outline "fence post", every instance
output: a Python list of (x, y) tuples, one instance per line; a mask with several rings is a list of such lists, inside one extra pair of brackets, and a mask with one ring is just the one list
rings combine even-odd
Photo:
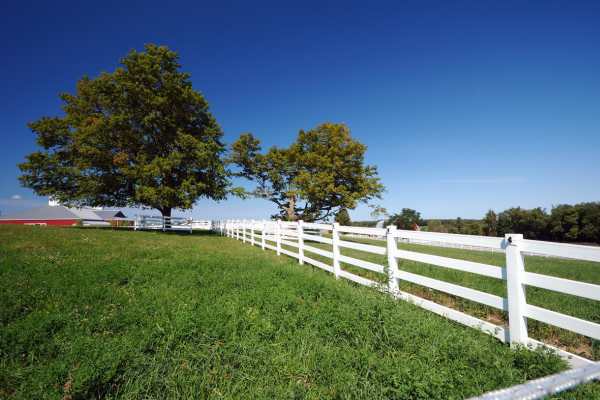
[(252, 220), (246, 220), (247, 233), (248, 237), (247, 238), (247, 242), (252, 245)]
[(267, 225), (265, 221), (263, 219), (262, 223), (261, 238), (261, 246), (262, 250), (265, 250), (265, 235), (266, 225)]
[(299, 264), (303, 265), (304, 263), (304, 251), (303, 246), (304, 248), (303, 233), (303, 222), (304, 221), (300, 220), (297, 222), (298, 250), (298, 256)]
[(167, 217), (163, 216), (162, 219), (162, 231), (164, 232), (166, 227), (165, 222), (165, 218)]
[(134, 220), (134, 231), (137, 231), (138, 227), (138, 220), (139, 218), (136, 214), (136, 218)]
[(336, 279), (339, 279), (340, 271), (340, 262), (339, 257), (340, 259), (339, 238), (339, 223), (335, 222), (332, 225), (332, 242), (333, 264), (333, 271)]
[(193, 222), (192, 218), (189, 218), (189, 222), (190, 226), (189, 233), (192, 234), (193, 232), (192, 233), (193, 226)]
[(256, 244), (256, 235), (255, 231), (256, 227), (256, 221), (254, 220), (252, 220), (251, 225), (251, 235), (252, 245), (255, 246)]
[(509, 325), (509, 340), (512, 347), (517, 344), (526, 345), (528, 341), (527, 322), (525, 315), (526, 301), (526, 297), (524, 281), (524, 260), (520, 248), (520, 244), (523, 239), (523, 234), (505, 234), (505, 240), (507, 241), (506, 252), (507, 293), (508, 303)]
[(277, 255), (279, 256), (281, 253), (281, 220), (279, 219), (277, 220), (276, 233), (276, 247)]
[(386, 235), (387, 247), (388, 269), (388, 290), (391, 294), (396, 295), (399, 293), (399, 287), (397, 275), (398, 275), (398, 266), (397, 259), (395, 255), (397, 248), (395, 233), (397, 229), (395, 225), (390, 225), (387, 229)]
[(242, 242), (245, 243), (246, 243), (246, 227), (247, 223), (245, 219), (243, 220), (242, 221)]

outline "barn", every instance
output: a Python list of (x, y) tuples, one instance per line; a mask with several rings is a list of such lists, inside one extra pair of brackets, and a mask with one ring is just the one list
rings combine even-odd
[(49, 205), (18, 212), (0, 217), (0, 224), (8, 224), (65, 226), (72, 226), (76, 225), (89, 226), (110, 226), (109, 219), (116, 217), (126, 217), (119, 211), (108, 211), (100, 216), (101, 210), (96, 210), (88, 208), (75, 208), (58, 205)]

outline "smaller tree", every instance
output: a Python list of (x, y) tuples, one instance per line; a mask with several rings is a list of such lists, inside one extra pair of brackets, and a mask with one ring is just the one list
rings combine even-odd
[(350, 226), (351, 224), (351, 220), (348, 212), (347, 209), (343, 208), (336, 214), (335, 218), (335, 222), (336, 222), (343, 226)]
[(277, 206), (279, 213), (276, 217), (292, 221), (300, 219), (307, 221), (325, 220), (342, 209), (354, 209), (359, 202), (365, 202), (380, 197), (384, 189), (377, 174), (376, 166), (364, 164), (364, 155), (367, 147), (353, 138), (348, 127), (342, 124), (324, 123), (308, 131), (300, 131), (295, 142), (287, 148), (272, 147), (265, 153), (261, 152), (260, 141), (250, 134), (244, 134), (232, 145), (231, 162), (239, 167), (237, 175), (256, 182), (257, 187), (251, 194), (258, 197), (267, 199)]
[(489, 236), (497, 236), (498, 230), (498, 225), (497, 216), (494, 211), (490, 209), (486, 214), (482, 222), (483, 226), (483, 231), (484, 235)]
[(413, 230), (417, 226), (423, 225), (423, 221), (421, 217), (420, 213), (415, 210), (408, 208), (403, 208), (401, 212), (392, 216), (390, 219), (390, 223), (396, 225), (398, 229), (409, 230)]

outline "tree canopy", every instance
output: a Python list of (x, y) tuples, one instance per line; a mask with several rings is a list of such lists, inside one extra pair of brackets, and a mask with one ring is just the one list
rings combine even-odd
[(208, 103), (201, 94), (193, 89), (189, 74), (181, 72), (177, 54), (166, 47), (149, 44), (143, 52), (132, 51), (121, 60), (121, 66), (111, 73), (103, 73), (94, 79), (83, 77), (77, 84), (75, 94), (62, 93), (64, 117), (44, 117), (28, 125), (37, 135), (37, 142), (43, 149), (27, 156), (25, 162), (19, 165), (23, 175), (19, 178), (22, 184), (33, 189), (37, 194), (51, 196), (66, 204), (93, 206), (140, 206), (158, 209), (164, 216), (170, 216), (172, 208), (190, 209), (200, 196), (218, 200), (226, 196), (228, 177), (221, 157), (226, 148), (222, 142), (222, 130), (210, 112)]
[(271, 147), (265, 154), (261, 153), (260, 141), (251, 134), (244, 134), (233, 144), (231, 161), (240, 168), (239, 175), (255, 182), (257, 186), (251, 193), (256, 196), (268, 199), (276, 205), (279, 211), (278, 217), (288, 220), (302, 219), (308, 221), (322, 220), (334, 215), (341, 209), (354, 209), (359, 202), (367, 202), (374, 198), (379, 198), (384, 189), (378, 177), (376, 167), (364, 163), (364, 155), (367, 147), (351, 137), (349, 128), (344, 124), (325, 123), (307, 131), (301, 130), (298, 135), (296, 141), (286, 148)]

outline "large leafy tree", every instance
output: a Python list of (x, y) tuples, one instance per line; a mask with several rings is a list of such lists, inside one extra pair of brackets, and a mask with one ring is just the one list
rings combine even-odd
[(181, 72), (177, 54), (163, 46), (147, 45), (144, 52), (132, 51), (121, 60), (121, 66), (111, 73), (103, 73), (93, 80), (85, 76), (77, 84), (75, 94), (62, 93), (64, 117), (44, 117), (28, 125), (37, 135), (37, 142), (43, 149), (27, 156), (26, 161), (19, 166), (23, 173), (20, 179), (23, 185), (32, 188), (37, 194), (51, 196), (66, 204), (94, 206), (140, 206), (158, 209), (165, 216), (170, 216), (173, 208), (190, 209), (199, 198), (224, 199), (229, 180), (222, 160), (223, 147), (221, 129), (209, 111), (209, 105), (202, 95), (193, 89), (189, 74)]
[(364, 163), (364, 155), (367, 147), (351, 137), (349, 128), (344, 124), (325, 123), (307, 131), (300, 131), (295, 142), (287, 148), (272, 147), (266, 153), (262, 153), (260, 143), (252, 134), (243, 134), (232, 146), (231, 161), (239, 167), (239, 175), (247, 178), (256, 183), (256, 187), (251, 193), (256, 196), (271, 200), (279, 209), (278, 217), (288, 220), (302, 219), (306, 221), (324, 220), (335, 214), (341, 209), (354, 209), (358, 202), (367, 202), (374, 198), (379, 198), (384, 189), (378, 177), (376, 167)]

